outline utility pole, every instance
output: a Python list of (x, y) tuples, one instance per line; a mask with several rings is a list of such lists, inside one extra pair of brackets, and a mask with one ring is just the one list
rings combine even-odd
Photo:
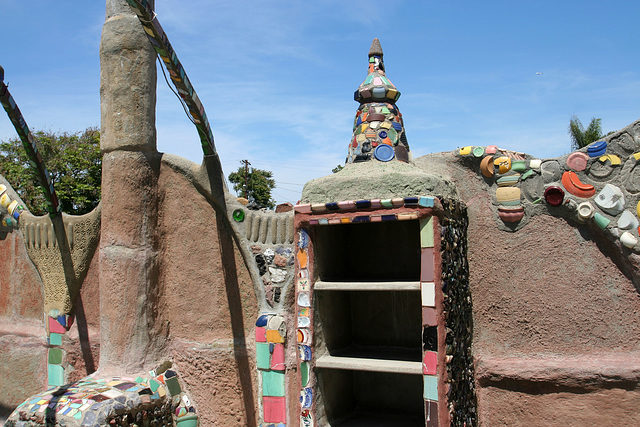
[(247, 160), (245, 160), (247, 159), (239, 161), (244, 165), (245, 169), (244, 176), (245, 180), (244, 193), (244, 197), (248, 200), (249, 200), (248, 189), (248, 166), (252, 164)]

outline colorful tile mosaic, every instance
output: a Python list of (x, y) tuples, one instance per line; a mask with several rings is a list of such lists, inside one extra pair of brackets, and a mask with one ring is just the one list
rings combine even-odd
[[(354, 201), (346, 201), (325, 203), (326, 210), (334, 213), (385, 208), (410, 207), (426, 207), (431, 208), (439, 206), (438, 199), (428, 196), (419, 196), (417, 197), (411, 197), (379, 200), (381, 199)], [(364, 222), (377, 221), (373, 219), (377, 215), (363, 215), (354, 217), (345, 217), (343, 222), (341, 217), (341, 223), (358, 222)], [(311, 214), (320, 214), (320, 212), (313, 212), (311, 209), (311, 204), (299, 204), (294, 206), (294, 210), (298, 214), (306, 213)], [(399, 217), (396, 213), (388, 215), (381, 215), (379, 220), (418, 219), (412, 215), (403, 215)], [(322, 222), (318, 219), (310, 225), (329, 225), (328, 220)], [(308, 242), (308, 234), (306, 238)]]
[(286, 325), (283, 315), (271, 314), (262, 314), (256, 321), (256, 356), (257, 366), (260, 376), (262, 394), (262, 418), (266, 426), (270, 423), (281, 425), (286, 423), (285, 353)]
[[(436, 307), (438, 290), (435, 283), (436, 259), (440, 254), (434, 252), (436, 245), (434, 224), (438, 224), (437, 219), (428, 214), (441, 208), (440, 200), (427, 196), (345, 201), (298, 205), (294, 207), (296, 214), (302, 216), (297, 222), (301, 226), (296, 230), (298, 243), (296, 258), (297, 262), (296, 269), (297, 274), (296, 299), (299, 316), (298, 323), (298, 348), (300, 380), (300, 400), (301, 410), (300, 425), (313, 425), (315, 406), (314, 400), (316, 384), (313, 371), (309, 362), (313, 360), (312, 344), (313, 340), (313, 329), (305, 325), (314, 325), (311, 318), (302, 325), (300, 315), (313, 317), (314, 283), (308, 278), (313, 276), (313, 263), (309, 254), (313, 252), (309, 231), (306, 227), (392, 221), (415, 220), (419, 225), (419, 239), (421, 248), (420, 263), (420, 294), (416, 294), (416, 302), (423, 305), (423, 325), (429, 325), (425, 330), (425, 344), (423, 352), (424, 382), (422, 393), (425, 400), (425, 410), (432, 410), (433, 422), (427, 425), (437, 425), (437, 394), (439, 378), (436, 371), (439, 351), (444, 353), (444, 349), (438, 349), (437, 331), (439, 318)], [(383, 210), (393, 210), (386, 215)], [(380, 359), (383, 365), (386, 359)]]
[(375, 159), (382, 162), (387, 162), (396, 159), (403, 162), (408, 163), (410, 158), (410, 152), (403, 123), (402, 116), (395, 104), (401, 94), (386, 76), (383, 58), (383, 52), (378, 39), (374, 39), (369, 53), (368, 74), (364, 81), (354, 93), (354, 99), (361, 104), (354, 120), (353, 133), (348, 149), (347, 163), (360, 162)]
[[(314, 419), (312, 414), (309, 410), (313, 404), (313, 393), (311, 387), (315, 382), (314, 372), (310, 368), (310, 362), (313, 356), (311, 351), (313, 315), (311, 296), (310, 275), (309, 249), (310, 241), (309, 232), (305, 229), (299, 229), (296, 233), (296, 273), (297, 279), (296, 296), (298, 319), (297, 317), (298, 366), (301, 387), (300, 396), (300, 425), (314, 426)], [(316, 210), (311, 209), (313, 214), (322, 212), (339, 210), (338, 204), (333, 203), (329, 204), (322, 204), (323, 208), (316, 206)], [(357, 204), (353, 203), (352, 208)]]
[(47, 375), (49, 387), (56, 387), (63, 386), (66, 381), (65, 367), (67, 366), (64, 351), (60, 347), (62, 344), (62, 338), (72, 325), (74, 320), (73, 316), (66, 314), (62, 314), (57, 308), (49, 311), (45, 316), (46, 333), (47, 333), (49, 347), (48, 350), (48, 358)]
[(11, 200), (11, 198), (7, 192), (7, 188), (4, 184), (0, 184), (0, 205), (7, 210), (7, 214), (2, 216), (2, 225), (5, 227), (9, 227), (13, 228), (18, 227), (18, 219), (20, 219), (20, 215), (24, 210), (24, 206), (20, 205), (17, 200)]
[[(293, 232), (293, 216), (287, 212), (279, 213), (253, 211), (249, 210), (245, 211), (240, 208), (236, 208), (237, 203), (229, 204), (228, 211), (233, 226), (238, 234), (246, 237), (245, 244), (242, 248), (246, 258), (252, 258), (254, 262), (251, 271), (256, 287), (262, 295), (261, 309), (278, 311), (282, 308), (284, 295), (294, 279)], [(238, 215), (242, 211), (242, 220)]]
[(640, 158), (640, 152), (631, 153), (634, 147), (625, 146), (625, 132), (633, 132), (623, 130), (616, 135), (608, 136), (607, 140), (601, 140), (561, 158), (541, 160), (524, 154), (498, 148), (494, 146), (486, 147), (467, 146), (459, 149), (456, 154), (471, 161), (466, 165), (477, 166), (480, 173), (495, 192), (496, 214), (510, 230), (517, 230), (523, 226), (531, 215), (542, 213), (540, 206), (546, 205), (548, 209), (546, 213), (574, 220), (579, 224), (590, 224), (602, 231), (612, 240), (636, 252), (640, 252), (640, 231), (636, 225), (640, 212), (634, 215), (633, 211), (639, 202), (638, 195), (639, 180), (636, 176), (637, 165)]
[[(189, 398), (180, 385), (176, 371), (170, 369), (171, 363), (166, 361), (158, 370), (150, 372), (148, 377), (122, 377), (103, 379), (90, 376), (74, 383), (52, 387), (20, 404), (8, 419), (5, 425), (11, 427), (57, 425), (75, 426), (132, 425), (185, 426), (197, 426), (197, 416)], [(59, 365), (51, 364), (60, 361), (60, 353), (50, 350), (49, 357), (50, 368)]]
[(17, 200), (12, 200), (10, 196), (7, 193), (7, 186), (0, 184), (0, 205), (6, 209), (8, 215), (2, 215), (2, 221), (1, 219), (2, 226), (14, 228), (18, 226), (18, 221), (21, 213), (25, 210), (24, 206), (19, 205)]

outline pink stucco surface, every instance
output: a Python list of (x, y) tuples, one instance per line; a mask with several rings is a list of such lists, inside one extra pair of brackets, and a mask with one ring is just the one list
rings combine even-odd
[(41, 390), (46, 380), (46, 344), (42, 312), (43, 302), (43, 287), (37, 271), (27, 256), (21, 233), (15, 228), (13, 231), (0, 235), (0, 296), (0, 377), (2, 381), (0, 388), (0, 419), (5, 416), (16, 406), (29, 396)]
[(532, 216), (523, 228), (516, 232), (505, 231), (491, 208), (492, 194), (482, 178), (476, 172), (456, 163), (453, 154), (443, 153), (431, 159), (423, 158), (417, 160), (424, 167), (438, 170), (456, 184), (462, 201), (467, 205), (469, 222), (468, 235), (469, 278), (473, 301), (473, 351), (475, 362), (478, 401), (478, 420), (485, 426), (545, 425), (638, 425), (637, 407), (640, 391), (637, 385), (640, 378), (640, 325), (637, 321), (640, 305), (639, 290), (633, 281), (635, 257), (615, 245), (592, 229), (549, 215)]
[(181, 175), (163, 164), (158, 181), (159, 193), (158, 233), (160, 237), (159, 288), (158, 310), (162, 322), (166, 324), (170, 344), (168, 354), (173, 360), (193, 399), (197, 406), (202, 425), (255, 425), (259, 392), (255, 366), (254, 324), (258, 314), (258, 304), (251, 279), (240, 253), (232, 238), (229, 226), (217, 221), (213, 206)]

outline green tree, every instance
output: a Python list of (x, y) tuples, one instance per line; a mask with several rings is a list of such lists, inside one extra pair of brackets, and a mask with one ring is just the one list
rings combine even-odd
[(332, 173), (336, 173), (342, 170), (343, 168), (344, 170), (344, 166), (340, 165), (337, 165), (336, 167), (332, 169)]
[(271, 195), (273, 188), (275, 188), (275, 181), (273, 178), (273, 173), (269, 171), (241, 166), (236, 172), (232, 172), (228, 177), (229, 181), (233, 184), (233, 188), (235, 192), (260, 208), (266, 208), (273, 209), (275, 206), (275, 202)]
[[(50, 131), (39, 131), (33, 132), (40, 153), (52, 179), (63, 212), (71, 214), (83, 214), (89, 212), (98, 205), (101, 195), (101, 171), (100, 132), (95, 128), (90, 128), (74, 134), (65, 133), (54, 133)], [(33, 214), (40, 215), (47, 213), (44, 196), (34, 168), (30, 166), (29, 160), (20, 139), (18, 137), (0, 142), (0, 172), (12, 186)]]
[(602, 132), (601, 122), (601, 118), (592, 118), (586, 130), (583, 126), (581, 122), (576, 115), (573, 115), (570, 120), (568, 131), (571, 138), (571, 145), (572, 151), (585, 147), (594, 142), (600, 139), (604, 136)]

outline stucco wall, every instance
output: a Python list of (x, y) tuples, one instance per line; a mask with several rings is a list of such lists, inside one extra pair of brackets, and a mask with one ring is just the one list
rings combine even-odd
[[(46, 388), (47, 380), (47, 343), (44, 320), (43, 284), (37, 271), (26, 252), (24, 240), (21, 231), (14, 229), (0, 237), (0, 269), (6, 273), (0, 277), (0, 375), (2, 382), (0, 389), (0, 417), (6, 416), (20, 403), (28, 397)], [(97, 270), (97, 256), (94, 255), (91, 265), (83, 283), (79, 297), (76, 302), (76, 319), (68, 334), (64, 338), (62, 347), (66, 353), (66, 362), (68, 366), (68, 381), (75, 381), (94, 371), (98, 363), (99, 351), (99, 309)]]
[[(158, 223), (156, 231), (158, 239), (158, 300), (153, 303), (164, 334), (153, 338), (164, 342), (166, 347), (165, 357), (172, 360), (193, 400), (203, 425), (252, 425), (257, 411), (257, 381), (255, 369), (253, 325), (258, 313), (258, 306), (252, 281), (227, 224), (217, 221), (214, 209), (209, 200), (179, 172), (163, 163), (158, 178)], [(0, 268), (6, 273), (0, 277), (0, 374), (3, 380), (0, 390), (0, 409), (5, 415), (26, 398), (46, 387), (47, 346), (43, 317), (43, 298), (42, 283), (34, 266), (27, 255), (21, 233), (17, 228), (0, 238)], [(82, 378), (99, 367), (100, 345), (109, 345), (100, 341), (101, 307), (112, 311), (111, 317), (118, 317), (118, 295), (100, 303), (99, 251), (96, 251), (76, 302), (76, 321), (63, 339), (69, 382)], [(116, 337), (124, 341), (130, 337)]]
[(638, 417), (633, 405), (640, 397), (637, 385), (640, 374), (640, 326), (636, 320), (640, 308), (640, 297), (631, 277), (624, 274), (629, 268), (620, 248), (594, 230), (548, 215), (534, 215), (527, 225), (517, 232), (501, 231), (498, 217), (491, 210), (491, 193), (486, 183), (476, 172), (458, 163), (453, 153), (441, 153), (418, 159), (416, 164), (432, 172), (437, 171), (454, 182), (468, 210), (468, 254), (474, 323), (473, 347), (476, 369), (479, 418), (481, 425), (580, 425), (576, 413), (593, 425), (610, 425), (614, 419), (621, 425), (637, 425)]
[(255, 418), (258, 387), (255, 365), (253, 328), (259, 310), (254, 287), (239, 251), (224, 221), (218, 222), (212, 205), (180, 174), (163, 163), (158, 182), (160, 194), (158, 228), (161, 243), (159, 269), (160, 297), (158, 303), (161, 321), (166, 323), (170, 341), (169, 352), (196, 405), (202, 425), (251, 425)]
[(13, 408), (30, 395), (40, 390), (46, 379), (46, 352), (42, 312), (43, 300), (43, 287), (35, 268), (28, 259), (21, 234), (17, 229), (10, 231), (6, 229), (0, 233), (0, 308), (0, 375), (2, 382), (0, 389), (0, 419), (10, 413)]

